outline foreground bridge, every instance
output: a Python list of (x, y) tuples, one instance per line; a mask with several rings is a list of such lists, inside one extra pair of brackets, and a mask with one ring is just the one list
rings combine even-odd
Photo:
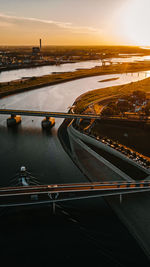
[(100, 115), (88, 114), (82, 114), (68, 113), (58, 112), (40, 111), (26, 110), (22, 110), (4, 109), (0, 109), (0, 114), (6, 115), (10, 115), (9, 114), (14, 116), (18, 115), (27, 116), (44, 117), (51, 117), (62, 118), (79, 119), (100, 119), (101, 117)]
[(130, 182), (119, 182), (92, 182), (91, 183), (61, 184), (44, 185), (28, 186), (6, 187), (0, 188), (0, 207), (11, 207), (20, 206), (39, 205), (58, 202), (72, 200), (91, 198), (106, 196), (118, 195), (122, 196), (124, 194), (144, 192), (150, 191), (150, 181)]
[(7, 115), (15, 116), (19, 115), (26, 116), (45, 117), (61, 118), (78, 119), (90, 119), (109, 120), (122, 120), (135, 121), (146, 122), (144, 121), (150, 122), (150, 117), (146, 116), (141, 116), (137, 114), (133, 113), (125, 114), (124, 116), (116, 115), (107, 116), (103, 116), (99, 114), (81, 114), (62, 112), (57, 112), (43, 111), (25, 110), (4, 109), (3, 109), (0, 109), (0, 114)]
[(85, 119), (100, 119), (100, 115), (88, 114), (80, 114), (70, 113), (56, 112), (42, 111), (24, 110), (3, 109), (0, 109), (0, 114), (7, 115), (11, 114), (10, 115), (12, 116), (7, 119), (7, 126), (12, 126), (20, 123), (21, 121), (21, 116), (19, 115), (26, 116), (45, 117), (45, 118), (42, 122), (42, 127), (44, 128), (48, 128), (53, 126), (55, 122), (54, 118), (61, 118), (78, 119), (76, 120)]

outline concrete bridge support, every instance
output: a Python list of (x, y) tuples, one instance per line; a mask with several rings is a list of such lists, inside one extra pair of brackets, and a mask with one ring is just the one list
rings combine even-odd
[(47, 129), (45, 128), (50, 128), (54, 126), (55, 123), (55, 119), (51, 117), (45, 117), (47, 118), (43, 119), (41, 123), (43, 129), (44, 128)]
[(21, 116), (17, 115), (15, 115), (11, 114), (11, 118), (10, 116), (7, 120), (7, 126), (10, 127), (18, 124), (21, 123)]

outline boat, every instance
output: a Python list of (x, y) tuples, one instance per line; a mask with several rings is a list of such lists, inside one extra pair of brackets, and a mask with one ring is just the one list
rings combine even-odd
[(25, 166), (21, 166), (19, 171), (15, 176), (10, 179), (10, 182), (9, 186), (27, 186), (38, 185), (40, 184), (37, 178), (33, 176), (32, 175), (30, 172), (28, 172)]

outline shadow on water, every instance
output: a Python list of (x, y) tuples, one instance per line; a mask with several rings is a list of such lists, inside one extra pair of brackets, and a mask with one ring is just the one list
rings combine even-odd
[(45, 136), (49, 136), (50, 137), (51, 136), (52, 138), (52, 133), (50, 129), (42, 129), (42, 135)]
[[(69, 263), (69, 266), (78, 266), (80, 262), (84, 266), (88, 263), (101, 266), (143, 266), (148, 267), (149, 263), (146, 257), (128, 231), (120, 222), (102, 198), (97, 199), (64, 203), (56, 207), (56, 215), (52, 214), (52, 207), (46, 207), (24, 210), (6, 214), (0, 219), (1, 235), (1, 242), (0, 246), (1, 254), (1, 261), (5, 262), (5, 266), (15, 265), (16, 266), (48, 266), (54, 263), (56, 264)], [(24, 117), (22, 125), (14, 128), (7, 129), (5, 120), (1, 119), (0, 134), (0, 156), (1, 174), (0, 185), (4, 186), (9, 183), (11, 177), (15, 175), (22, 165), (26, 166), (27, 170), (39, 179), (42, 184), (58, 183), (71, 183), (86, 182), (87, 180), (73, 163), (69, 157), (64, 151), (57, 137), (58, 120), (56, 126), (50, 131), (42, 131), (40, 126), (41, 119), (32, 120)], [(44, 107), (52, 106), (58, 102), (58, 109), (63, 109), (56, 96), (64, 96), (62, 103), (69, 106), (74, 100), (76, 96), (84, 92), (93, 88), (99, 88), (98, 77), (93, 77), (85, 80), (68, 83), (68, 88), (66, 88), (67, 84), (56, 86), (52, 98), (51, 88), (38, 90), (32, 95), (33, 92), (22, 94), (19, 98), (15, 99), (16, 96), (5, 99), (6, 106), (14, 105), (16, 108), (24, 107), (27, 100), (27, 106), (33, 105), (33, 99), (40, 107), (44, 102)], [(45, 97), (48, 92), (50, 93), (49, 98)], [(83, 91), (75, 90), (83, 87)], [(77, 94), (72, 95), (71, 91)], [(38, 92), (44, 95), (39, 95)]]
[(86, 181), (86, 179), (83, 175), (73, 163), (69, 157), (64, 151), (57, 137), (57, 128), (43, 130), (36, 122), (26, 127), (26, 121), (24, 121), (24, 124), (13, 127), (8, 128), (3, 126), (0, 127), (0, 134), (1, 148), (0, 152), (1, 164), (1, 174), (3, 178), (0, 181), (0, 185), (4, 186), (9, 184), (10, 177), (12, 177), (19, 170), (21, 166), (25, 166), (32, 175), (37, 177), (41, 184), (45, 184), (71, 182), (75, 182)]
[[(120, 222), (113, 212), (101, 197), (97, 199), (72, 201), (64, 203), (57, 204), (55, 216), (52, 212), (52, 206), (23, 210), (13, 210), (13, 213), (9, 212), (2, 216), (0, 222), (0, 226), (3, 230), (1, 234), (1, 243), (0, 247), (2, 254), (2, 259), (6, 266), (14, 265), (20, 267), (20, 261), (22, 266), (46, 266), (50, 263), (61, 264), (63, 263), (77, 266), (80, 261), (83, 265), (89, 263), (97, 265), (98, 260), (100, 266), (104, 267), (110, 265), (113, 267), (122, 266), (126, 267), (131, 266), (143, 266), (148, 267), (149, 263), (146, 257), (128, 231)], [(57, 129), (54, 128), (50, 131), (44, 131), (38, 127), (27, 127), (21, 125), (8, 129), (5, 127), (0, 127), (0, 137), (2, 150), (0, 150), (1, 166), (1, 180), (1, 184), (7, 184), (12, 176), (19, 170), (22, 165), (26, 166), (28, 171), (38, 178), (43, 183), (57, 183), (86, 181), (84, 177), (74, 165), (62, 148), (57, 136)]]
[(12, 127), (7, 127), (7, 130), (9, 134), (15, 135), (19, 134), (21, 127), (21, 126), (19, 123), (18, 125), (10, 126)]
[[(43, 136), (48, 137), (53, 137), (53, 135), (57, 136), (57, 131), (58, 130), (54, 129), (53, 130), (49, 128), (45, 128), (44, 130), (44, 128), (34, 127), (35, 128), (31, 127), (24, 128), (21, 124), (17, 124), (19, 125), (15, 125), (7, 128), (8, 135), (9, 134), (13, 136), (19, 136), (20, 134), (27, 135)], [(4, 127), (0, 126), (0, 130), (4, 129)]]
[(3, 240), (0, 245), (1, 253), (1, 260), (5, 261), (5, 266), (11, 266), (8, 264), (19, 266), (21, 261), (21, 266), (48, 266), (52, 264), (62, 264), (71, 264), (68, 266), (78, 266), (80, 262), (84, 266), (86, 266), (88, 262), (94, 266), (98, 265), (104, 267), (109, 265), (113, 267), (120, 267), (141, 266), (148, 267), (149, 263), (141, 250), (137, 245), (135, 241), (129, 234), (127, 229), (121, 224), (107, 204), (101, 199), (92, 200), (74, 201), (61, 203), (56, 205), (56, 212), (54, 215), (52, 211), (52, 206), (44, 207), (35, 209), (31, 209), (19, 211), (13, 211), (13, 214), (9, 214), (1, 217), (0, 226), (3, 230), (1, 234), (1, 240)]

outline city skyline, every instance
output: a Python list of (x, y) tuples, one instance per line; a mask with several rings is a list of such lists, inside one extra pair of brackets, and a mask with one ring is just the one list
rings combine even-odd
[(36, 45), (40, 37), (41, 39), (42, 37), (43, 45), (150, 45), (150, 38), (147, 33), (147, 28), (150, 23), (150, 19), (148, 15), (150, 4), (148, 0), (142, 0), (142, 4), (140, 0), (113, 0), (115, 1), (107, 0), (58, 0), (54, 1), (46, 0), (22, 0), (21, 2), (18, 0), (5, 0), (4, 2), (0, 0), (0, 30), (1, 32), (0, 45)]

